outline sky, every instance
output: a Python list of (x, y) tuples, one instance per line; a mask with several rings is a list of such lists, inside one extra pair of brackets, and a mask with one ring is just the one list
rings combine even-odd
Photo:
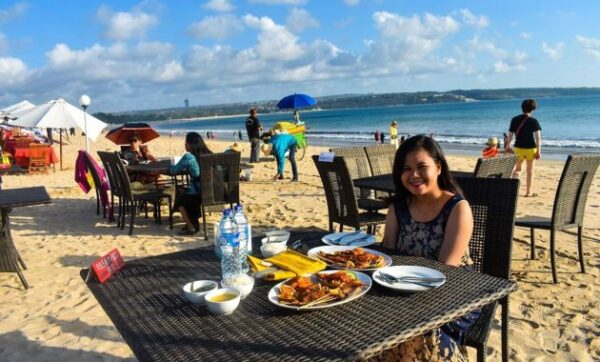
[(61, 97), (76, 105), (81, 94), (87, 94), (93, 99), (88, 111), (92, 113), (182, 107), (186, 98), (192, 106), (278, 99), (295, 92), (319, 96), (342, 94), (430, 91), (532, 87), (600, 87), (600, 27), (597, 20), (600, 9), (600, 1), (516, 0), (463, 1), (449, 0), (176, 0), (164, 1), (92, 0), (0, 1), (0, 108), (26, 99), (36, 104)]

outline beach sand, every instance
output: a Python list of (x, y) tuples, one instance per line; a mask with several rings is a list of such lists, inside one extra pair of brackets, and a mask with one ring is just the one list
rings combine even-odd
[[(165, 224), (156, 226), (151, 219), (137, 219), (133, 237), (97, 215), (94, 193), (84, 194), (74, 181), (74, 166), (77, 150), (84, 147), (80, 136), (64, 147), (64, 164), (70, 169), (44, 175), (4, 176), (3, 189), (45, 185), (54, 202), (48, 205), (15, 209), (11, 215), (11, 226), (16, 246), (28, 267), (24, 274), (32, 288), (25, 291), (15, 273), (0, 273), (0, 361), (30, 360), (136, 360), (131, 351), (79, 276), (80, 270), (96, 258), (117, 246), (126, 260), (199, 247), (208, 243), (199, 237), (180, 237)], [(512, 274), (518, 283), (518, 290), (511, 295), (510, 314), (510, 359), (516, 361), (590, 361), (600, 359), (600, 294), (599, 290), (600, 240), (600, 178), (596, 177), (591, 189), (586, 211), (585, 248), (587, 274), (579, 273), (575, 233), (557, 233), (557, 259), (560, 284), (552, 285), (548, 248), (549, 232), (537, 230), (538, 260), (529, 260), (529, 229), (515, 228)], [(275, 183), (270, 180), (275, 172), (275, 162), (261, 162), (254, 169), (254, 181), (241, 183), (241, 198), (256, 234), (270, 228), (317, 227), (327, 229), (327, 209), (320, 179), (309, 156), (299, 162), (300, 182), (292, 185), (290, 166), (286, 166), (286, 180)], [(555, 192), (564, 162), (542, 160), (537, 163), (536, 181), (539, 197), (531, 198), (519, 197), (518, 215), (550, 215)], [(183, 153), (183, 137), (162, 137), (148, 144), (156, 156), (177, 156)], [(499, 312), (488, 343), (489, 361), (500, 360)], [(476, 157), (448, 156), (451, 169), (469, 171), (474, 169)], [(117, 150), (116, 146), (103, 138), (91, 146), (92, 153), (101, 150)], [(208, 141), (214, 151), (224, 150), (231, 142)], [(242, 141), (243, 156), (248, 157), (248, 143)], [(208, 219), (212, 222), (218, 220), (214, 212)], [(176, 230), (182, 221), (176, 213)], [(320, 149), (313, 147), (309, 153), (316, 153)], [(379, 229), (378, 239), (382, 236), (383, 228)]]

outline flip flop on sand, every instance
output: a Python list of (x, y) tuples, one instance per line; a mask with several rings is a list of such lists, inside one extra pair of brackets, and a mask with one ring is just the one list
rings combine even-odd
[(529, 194), (529, 193), (524, 195), (524, 197), (537, 197), (538, 195), (538, 194), (534, 192), (534, 193)]

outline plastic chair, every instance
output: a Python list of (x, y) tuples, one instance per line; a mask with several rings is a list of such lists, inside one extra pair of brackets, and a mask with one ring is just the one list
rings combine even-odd
[(324, 189), (327, 202), (329, 218), (329, 231), (333, 233), (334, 229), (333, 224), (337, 222), (340, 226), (338, 230), (343, 231), (344, 225), (350, 226), (356, 229), (366, 226), (369, 233), (374, 232), (377, 225), (385, 223), (386, 215), (376, 212), (368, 212), (360, 213), (358, 206), (357, 199), (351, 177), (343, 157), (335, 156), (332, 162), (319, 162), (319, 155), (314, 155), (313, 158), (323, 184)]
[(517, 226), (530, 228), (531, 246), (531, 259), (535, 259), (535, 229), (544, 229), (550, 231), (550, 252), (553, 283), (558, 282), (555, 258), (555, 235), (557, 231), (562, 231), (577, 227), (578, 252), (581, 272), (585, 273), (582, 236), (586, 202), (591, 183), (600, 164), (600, 154), (575, 154), (568, 157), (561, 176), (556, 193), (551, 217), (529, 216), (519, 218), (515, 221)]
[[(519, 185), (519, 181), (515, 179), (483, 178), (458, 178), (456, 179), (472, 209), (474, 221), (474, 229), (469, 245), (469, 251), (474, 264), (473, 269), (479, 272), (509, 280), (510, 273), (512, 241)], [(478, 319), (471, 327), (467, 333), (465, 341), (466, 345), (477, 349), (477, 360), (481, 362), (485, 361), (486, 355), (486, 346), (498, 301), (483, 307)], [(502, 337), (502, 361), (508, 361), (508, 345), (509, 333), (508, 329), (509, 297), (507, 296), (499, 301), (502, 311), (501, 319)]]
[(50, 146), (44, 144), (30, 143), (29, 146), (29, 163), (28, 167), (29, 171), (29, 174), (38, 173), (48, 173), (47, 160)]

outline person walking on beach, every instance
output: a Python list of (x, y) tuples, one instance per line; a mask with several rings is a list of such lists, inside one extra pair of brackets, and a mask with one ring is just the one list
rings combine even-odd
[(399, 146), (398, 134), (398, 130), (397, 128), (398, 124), (396, 120), (392, 120), (389, 131), (390, 135), (390, 143), (395, 146), (396, 150)]
[(260, 134), (263, 128), (257, 116), (257, 112), (256, 108), (250, 108), (250, 116), (247, 118), (245, 123), (249, 141), (251, 145), (250, 156), (250, 163), (254, 163), (259, 162), (260, 154)]
[(381, 131), (377, 130), (376, 131), (374, 134), (374, 136), (376, 144), (379, 144), (380, 138), (380, 132)]
[(383, 132), (382, 131), (380, 136), (381, 142), (381, 144), (385, 144), (385, 133)]
[(274, 180), (282, 180), (285, 167), (286, 152), (289, 152), (289, 158), (292, 170), (293, 177), (291, 182), (298, 182), (298, 172), (295, 158), (295, 154), (297, 150), (298, 143), (296, 138), (292, 135), (280, 133), (271, 137), (268, 143), (262, 144), (262, 152), (266, 155), (272, 155), (276, 158), (277, 164), (277, 173), (274, 178)]
[(238, 130), (238, 137), (239, 141), (242, 141), (243, 139), (241, 130)]
[(529, 197), (538, 196), (533, 190), (534, 166), (535, 160), (540, 159), (541, 155), (541, 127), (537, 119), (531, 116), (537, 107), (536, 101), (532, 99), (527, 99), (522, 102), (521, 108), (523, 113), (513, 118), (510, 123), (509, 131), (507, 141), (505, 145), (505, 151), (512, 152), (510, 147), (513, 136), (515, 139), (514, 148), (514, 152), (518, 157), (512, 176), (519, 179), (523, 161), (526, 161), (527, 168), (526, 192), (525, 197)]

